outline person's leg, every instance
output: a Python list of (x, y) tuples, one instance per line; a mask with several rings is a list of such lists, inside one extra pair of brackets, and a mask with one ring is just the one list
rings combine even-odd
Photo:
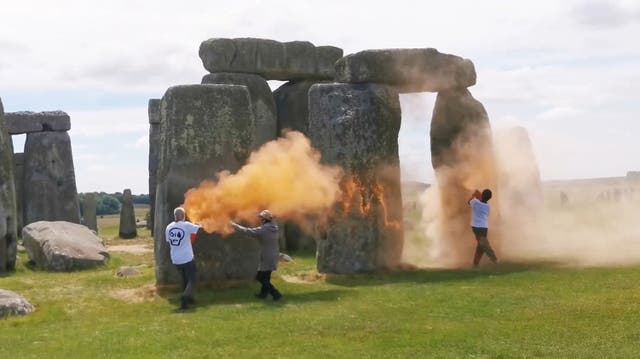
[(271, 282), (271, 275), (272, 271), (266, 271), (265, 278), (266, 284), (267, 282), (267, 287), (269, 292), (276, 301), (280, 299), (282, 295), (281, 294), (273, 285)]
[(494, 251), (493, 251), (487, 238), (488, 230), (485, 229), (484, 233), (479, 238), (478, 242), (481, 246), (483, 251), (484, 251), (494, 264), (497, 263), (497, 258)]
[(478, 267), (479, 264), (482, 256), (484, 252), (479, 242), (478, 241), (476, 248), (473, 261), (473, 267)]
[(190, 262), (185, 264), (185, 273), (186, 283), (185, 288), (183, 292), (183, 297), (185, 297), (188, 302), (193, 302), (193, 292), (195, 287), (196, 277), (196, 270), (195, 259)]
[(261, 286), (261, 288), (260, 292), (255, 295), (257, 297), (263, 299), (267, 297), (268, 293), (268, 284), (265, 280), (265, 272), (263, 271), (258, 271), (256, 276), (256, 280), (260, 282)]

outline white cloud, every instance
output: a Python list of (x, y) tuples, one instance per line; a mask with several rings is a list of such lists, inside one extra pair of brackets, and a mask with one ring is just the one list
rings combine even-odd
[(144, 150), (148, 150), (149, 146), (149, 136), (147, 135), (143, 135), (137, 139), (133, 146), (134, 149)]
[(68, 111), (71, 118), (71, 128), (70, 133), (73, 138), (103, 136), (113, 136), (114, 140), (117, 140), (116, 135), (123, 134), (138, 134), (147, 133), (149, 128), (147, 107), (140, 107), (138, 108), (110, 109), (105, 110), (83, 111)]

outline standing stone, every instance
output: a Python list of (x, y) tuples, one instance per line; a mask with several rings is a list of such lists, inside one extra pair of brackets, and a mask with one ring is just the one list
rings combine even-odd
[(312, 87), (309, 93), (309, 118), (311, 139), (314, 146), (322, 153), (322, 161), (341, 166), (346, 172), (342, 185), (343, 203), (337, 205), (326, 231), (325, 239), (318, 242), (317, 264), (319, 272), (338, 273), (347, 273), (397, 267), (400, 263), (403, 244), (402, 211), (398, 149), (398, 138), (401, 116), (398, 92), (388, 86), (372, 84), (320, 84)]
[[(437, 240), (440, 253), (435, 253), (442, 261), (442, 265), (453, 267), (469, 266), (476, 244), (470, 228), (470, 212), (468, 200), (475, 189), (491, 188), (494, 194), (491, 204), (498, 203), (499, 193), (496, 189), (496, 172), (494, 160), (491, 130), (487, 114), (482, 104), (473, 97), (466, 88), (438, 93), (433, 113), (430, 133), (432, 162), (440, 195), (441, 212), (438, 227), (440, 231)], [(490, 218), (490, 239), (492, 245), (498, 245), (496, 220), (499, 216), (496, 206), (493, 206)]]
[[(314, 85), (320, 83), (317, 81), (305, 80), (307, 81), (291, 81), (284, 84), (274, 91), (273, 94), (277, 108), (278, 134), (282, 134), (284, 130), (299, 131), (309, 138), (309, 114), (308, 110), (309, 98), (308, 93), (310, 88)], [(285, 244), (284, 248), (288, 251), (295, 251), (299, 250), (306, 251), (316, 249), (316, 241), (314, 237), (302, 231), (299, 226), (292, 222), (288, 223), (283, 223), (284, 230)]]
[(335, 72), (334, 63), (343, 56), (343, 50), (332, 46), (314, 46), (311, 42), (296, 41), (284, 43), (272, 40), (251, 38), (239, 38), (235, 39), (221, 38), (213, 38), (200, 43), (199, 55), (205, 68), (211, 73), (222, 72), (250, 73), (259, 75), (268, 80), (297, 80), (310, 79), (329, 80), (333, 78)]
[(278, 135), (276, 111), (276, 105), (272, 94), (270, 88), (265, 79), (257, 75), (236, 73), (213, 73), (204, 76), (202, 80), (202, 84), (218, 84), (241, 85), (246, 86), (249, 92), (252, 105), (252, 110), (255, 121), (255, 132), (253, 136), (254, 140), (252, 147), (255, 150), (265, 143), (274, 140)]
[(123, 201), (120, 213), (119, 237), (125, 239), (129, 239), (137, 237), (136, 221), (133, 200), (132, 195), (130, 189), (125, 189), (123, 193)]
[(274, 91), (273, 94), (277, 108), (278, 134), (281, 134), (284, 129), (288, 129), (301, 132), (309, 137), (309, 99), (308, 94), (311, 87), (320, 82), (307, 80), (305, 81), (291, 81), (284, 84)]
[(13, 157), (14, 163), (14, 179), (16, 194), (16, 212), (17, 232), (18, 236), (21, 236), (23, 226), (23, 207), (24, 189), (23, 185), (24, 179), (24, 153), (15, 153)]
[(16, 217), (16, 196), (14, 182), (13, 148), (11, 139), (5, 126), (4, 112), (1, 98), (0, 101), (0, 273), (13, 270), (15, 267), (17, 250)]
[(520, 260), (516, 256), (522, 253), (533, 253), (538, 245), (542, 236), (541, 225), (541, 214), (543, 206), (543, 193), (541, 179), (538, 165), (527, 130), (521, 126), (500, 130), (494, 133), (494, 143), (498, 173), (498, 187), (501, 228), (509, 240), (501, 243), (499, 248), (502, 258), (509, 260)]
[(469, 60), (453, 55), (441, 53), (432, 48), (424, 48), (420, 49), (392, 49), (368, 50), (345, 56), (336, 62), (336, 81), (348, 83), (365, 83), (372, 82), (396, 86), (400, 93), (415, 92), (437, 92), (469, 87), (476, 83), (476, 73), (473, 63)]
[(149, 177), (149, 188), (150, 208), (149, 219), (147, 222), (147, 228), (151, 229), (151, 234), (154, 235), (154, 219), (157, 177), (157, 172), (159, 165), (160, 135), (160, 121), (161, 117), (160, 112), (161, 99), (150, 99), (148, 105), (148, 112), (150, 128), (149, 129), (149, 161), (148, 165)]
[[(218, 172), (224, 170), (235, 172), (246, 162), (253, 142), (254, 120), (248, 87), (232, 85), (185, 85), (168, 88), (162, 100), (161, 113), (160, 165), (157, 177), (158, 182), (156, 199), (154, 233), (156, 272), (157, 284), (176, 284), (180, 282), (179, 274), (170, 260), (168, 244), (165, 239), (165, 228), (173, 219), (173, 210), (184, 202), (184, 195), (190, 188), (197, 187), (203, 179), (215, 179)], [(224, 237), (218, 234), (210, 234), (200, 231), (194, 244), (199, 282), (232, 279), (248, 279), (253, 277), (258, 266), (259, 256), (258, 242), (241, 234), (234, 234)]]
[(70, 139), (67, 132), (42, 132), (27, 134), (24, 150), (24, 221), (24, 225), (43, 220), (52, 221), (65, 221), (73, 223), (80, 223), (80, 214)]
[(98, 232), (97, 221), (97, 204), (96, 197), (94, 193), (86, 193), (84, 198), (83, 205), (83, 213), (84, 225), (97, 233)]

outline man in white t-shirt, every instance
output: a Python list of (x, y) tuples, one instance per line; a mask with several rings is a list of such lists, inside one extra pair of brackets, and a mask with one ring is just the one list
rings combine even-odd
[(488, 233), (488, 219), (490, 211), (490, 206), (487, 202), (491, 199), (492, 193), (489, 189), (485, 189), (481, 194), (478, 190), (476, 190), (469, 201), (472, 213), (471, 226), (477, 242), (473, 263), (474, 268), (478, 266), (482, 255), (486, 253), (493, 263), (497, 263), (497, 258), (493, 250), (490, 245), (487, 237)]
[(180, 299), (180, 309), (187, 309), (188, 305), (193, 303), (193, 293), (196, 277), (196, 269), (192, 245), (192, 241), (201, 226), (185, 221), (186, 216), (184, 208), (178, 206), (174, 211), (174, 217), (175, 221), (166, 226), (165, 237), (170, 246), (170, 250), (171, 260), (181, 274), (183, 286), (182, 285), (183, 292)]

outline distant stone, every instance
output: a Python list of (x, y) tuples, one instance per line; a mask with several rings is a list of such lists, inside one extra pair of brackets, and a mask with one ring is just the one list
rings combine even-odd
[(277, 108), (278, 134), (281, 134), (283, 130), (287, 129), (300, 132), (308, 136), (309, 134), (308, 94), (310, 87), (320, 82), (316, 81), (291, 81), (284, 84), (274, 91), (273, 94)]
[(353, 83), (378, 83), (391, 85), (396, 87), (400, 93), (419, 92), (437, 92), (454, 89), (466, 88), (476, 83), (476, 73), (473, 63), (469, 60), (453, 55), (441, 53), (432, 48), (423, 48), (419, 49), (392, 49), (368, 50), (345, 56), (336, 62), (336, 73), (335, 78), (336, 82)]
[(200, 46), (199, 54), (205, 68), (211, 73), (224, 72), (249, 73), (259, 75), (268, 80), (275, 80), (332, 79), (334, 75), (334, 65), (337, 60), (342, 57), (343, 51), (337, 47), (327, 46), (316, 47), (311, 42), (296, 41), (284, 43), (272, 40), (252, 38), (239, 38), (235, 39), (221, 38), (213, 38), (203, 42)]
[(14, 180), (16, 195), (16, 214), (17, 230), (17, 234), (20, 235), (23, 227), (23, 219), (24, 185), (24, 153), (14, 153), (13, 159), (14, 161)]
[(132, 195), (130, 189), (125, 189), (123, 193), (123, 201), (120, 214), (119, 237), (125, 239), (129, 239), (137, 237), (137, 229)]
[(276, 105), (270, 88), (265, 79), (257, 75), (237, 73), (212, 73), (204, 76), (202, 80), (202, 84), (218, 84), (241, 85), (246, 86), (249, 91), (255, 123), (254, 142), (251, 148), (256, 149), (265, 143), (275, 139), (278, 135), (277, 128)]
[(97, 221), (97, 204), (96, 197), (94, 193), (86, 193), (84, 198), (83, 205), (83, 221), (84, 225), (97, 233), (98, 232)]
[[(154, 226), (154, 244), (157, 284), (179, 284), (181, 279), (169, 256), (169, 246), (165, 239), (165, 228), (173, 219), (173, 209), (184, 203), (184, 195), (190, 188), (197, 187), (204, 179), (214, 179), (221, 170), (235, 172), (241, 168), (249, 156), (253, 142), (254, 120), (249, 92), (246, 86), (214, 84), (174, 86), (167, 90), (162, 101), (162, 108), (160, 156)], [(259, 249), (257, 240), (236, 233), (223, 238), (220, 234), (208, 234), (201, 231), (193, 245), (198, 267), (198, 280), (202, 283), (221, 280), (253, 278), (259, 261)]]
[(150, 99), (148, 105), (148, 113), (150, 126), (149, 131), (149, 150), (148, 169), (149, 177), (148, 182), (149, 188), (150, 206), (149, 219), (147, 226), (151, 231), (152, 236), (154, 233), (154, 223), (156, 195), (157, 173), (159, 165), (160, 135), (160, 127), (161, 115), (160, 111), (161, 99)]
[(24, 225), (39, 221), (65, 221), (75, 223), (80, 223), (80, 213), (70, 139), (67, 132), (43, 132), (39, 133), (28, 133), (24, 148), (24, 157), (25, 161), (24, 170)]
[(141, 265), (137, 266), (122, 266), (117, 270), (116, 275), (118, 277), (130, 277), (140, 275), (140, 269), (145, 267), (144, 265)]
[(284, 253), (279, 253), (279, 261), (286, 262), (294, 262), (293, 258), (290, 256)]
[(345, 170), (345, 177), (341, 184), (344, 196), (342, 205), (336, 207), (325, 233), (318, 242), (317, 261), (318, 271), (325, 273), (349, 273), (397, 268), (400, 263), (403, 245), (402, 210), (398, 148), (398, 136), (401, 118), (398, 92), (392, 87), (374, 84), (319, 84), (312, 87), (309, 92), (309, 120), (312, 145), (321, 152), (323, 162), (340, 166)]
[(13, 270), (15, 268), (16, 256), (17, 235), (16, 230), (17, 222), (16, 199), (16, 193), (14, 183), (13, 147), (11, 138), (6, 129), (2, 102), (0, 98), (0, 273)]
[(0, 318), (6, 318), (12, 316), (22, 316), (30, 313), (36, 310), (32, 304), (31, 304), (24, 298), (18, 294), (10, 290), (0, 289)]
[(23, 230), (23, 239), (24, 245), (30, 259), (38, 268), (56, 271), (65, 271), (97, 267), (106, 264), (109, 258), (109, 253), (101, 240), (95, 233), (85, 226), (73, 223), (59, 221), (55, 222), (39, 221), (25, 226)]
[(69, 115), (67, 113), (60, 111), (34, 112), (25, 111), (8, 113), (6, 115), (7, 130), (11, 134), (19, 134), (49, 131), (67, 131), (71, 128)]

